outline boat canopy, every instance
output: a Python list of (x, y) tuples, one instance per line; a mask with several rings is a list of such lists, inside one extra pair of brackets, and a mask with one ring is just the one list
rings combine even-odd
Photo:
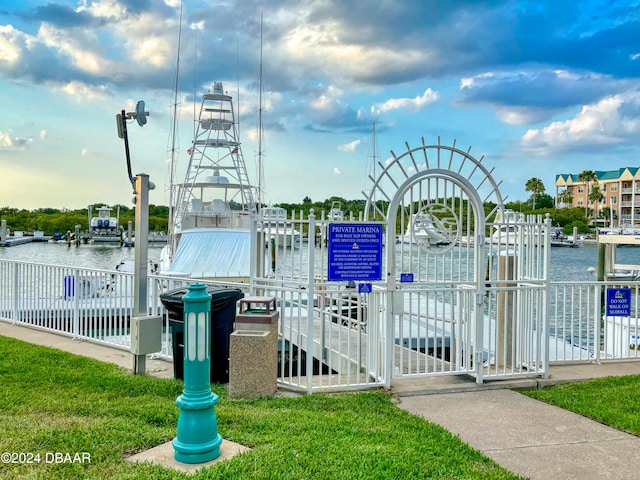
[(242, 229), (228, 228), (207, 228), (205, 229), (191, 229), (183, 231), (169, 270), (169, 274), (176, 275), (183, 275), (195, 278), (227, 278), (250, 277), (250, 231)]

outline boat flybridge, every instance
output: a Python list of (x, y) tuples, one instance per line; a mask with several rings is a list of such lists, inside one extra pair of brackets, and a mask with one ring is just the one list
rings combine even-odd
[(165, 274), (198, 278), (211, 278), (241, 281), (249, 278), (250, 256), (250, 216), (256, 213), (256, 207), (241, 148), (234, 112), (232, 97), (224, 92), (222, 82), (215, 82), (213, 91), (203, 95), (194, 140), (188, 152), (189, 162), (183, 182), (172, 185), (172, 212), (170, 216), (170, 237), (161, 259), (161, 272)]

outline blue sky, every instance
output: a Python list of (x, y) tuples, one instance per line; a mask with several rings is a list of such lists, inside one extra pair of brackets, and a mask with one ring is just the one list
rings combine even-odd
[[(256, 181), (260, 16), (263, 11), (263, 89), (265, 201), (298, 203), (307, 195), (316, 202), (337, 195), (349, 199), (362, 198), (372, 166), (371, 129), (376, 122), (378, 159), (384, 163), (391, 151), (400, 152), (421, 142), (453, 144), (484, 160), (508, 201), (528, 199), (524, 186), (529, 177), (541, 177), (549, 194), (555, 194), (555, 174), (640, 165), (640, 3), (636, 1), (564, 0), (508, 1), (454, 0), (324, 0), (318, 1), (188, 0), (183, 2), (182, 43), (180, 58), (180, 98), (179, 161), (184, 169), (193, 130), (193, 99), (221, 80), (234, 95), (239, 91), (241, 140), (250, 178)], [(129, 126), (133, 173), (147, 173), (157, 186), (150, 196), (151, 203), (167, 204), (170, 117), (176, 64), (180, 1), (174, 0), (64, 0), (0, 2), (0, 206), (76, 208), (99, 202), (129, 204), (131, 198), (122, 140), (117, 137), (115, 115), (121, 110), (133, 111), (137, 100), (144, 100), (150, 115), (145, 127)]]

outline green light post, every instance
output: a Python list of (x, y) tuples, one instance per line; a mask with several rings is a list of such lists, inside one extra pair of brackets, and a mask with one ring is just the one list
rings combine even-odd
[(177, 461), (190, 464), (211, 461), (219, 456), (222, 439), (218, 432), (214, 407), (219, 398), (210, 389), (210, 360), (211, 356), (210, 333), (210, 303), (211, 297), (203, 284), (196, 283), (189, 286), (188, 291), (183, 297), (184, 311), (184, 390), (175, 402), (180, 409), (177, 427), (177, 436), (173, 441), (174, 457)]

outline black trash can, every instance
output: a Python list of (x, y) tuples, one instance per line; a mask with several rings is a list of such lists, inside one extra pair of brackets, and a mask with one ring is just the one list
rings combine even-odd
[[(241, 290), (232, 288), (223, 288), (215, 286), (208, 286), (206, 292), (211, 295), (210, 332), (211, 363), (210, 370), (210, 379), (212, 383), (229, 383), (229, 352), (230, 336), (233, 330), (236, 312), (236, 302), (244, 296)], [(169, 321), (172, 334), (172, 344), (174, 368), (174, 379), (184, 379), (184, 310), (183, 297), (188, 291), (188, 286), (169, 291), (160, 295), (161, 302), (167, 310), (169, 315)]]

